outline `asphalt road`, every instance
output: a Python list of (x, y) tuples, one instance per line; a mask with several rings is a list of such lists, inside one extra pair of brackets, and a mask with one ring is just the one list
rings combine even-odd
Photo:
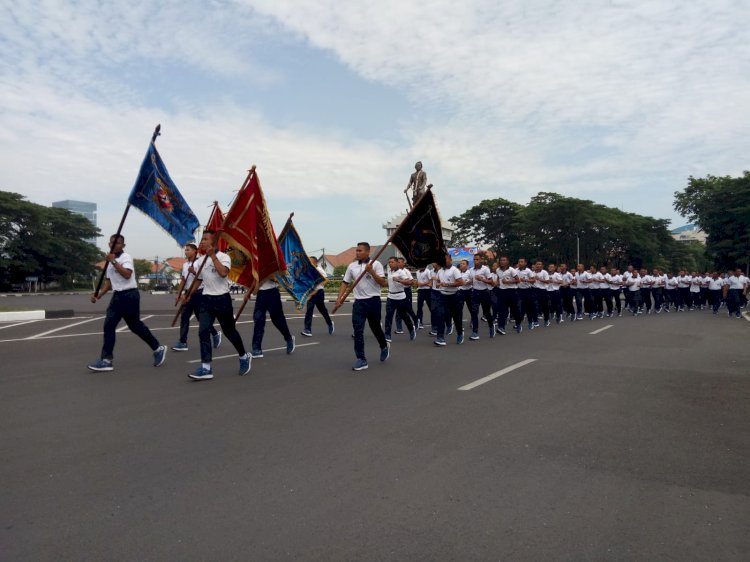
[[(72, 307), (50, 296), (49, 308), (76, 308), (76, 318), (0, 324), (0, 356), (3, 362), (0, 438), (0, 559), (5, 560), (670, 560), (747, 560), (750, 549), (750, 322), (699, 312), (585, 321), (472, 342), (436, 349), (424, 330), (414, 342), (396, 335), (389, 361), (379, 363), (374, 338), (366, 337), (370, 370), (355, 374), (348, 305), (335, 317), (337, 332), (329, 337), (316, 317), (313, 338), (299, 336), (303, 321), (290, 304), (284, 304), (299, 347), (287, 357), (280, 334), (268, 322), (263, 359), (254, 360), (251, 375), (238, 378), (236, 354), (227, 341), (216, 353), (213, 382), (190, 382), (186, 376), (198, 360), (197, 329), (192, 328), (188, 353), (169, 353), (164, 366), (152, 368), (150, 349), (126, 330), (118, 335), (114, 372), (94, 374), (84, 366), (98, 357), (105, 303)], [(148, 297), (143, 302), (145, 321), (163, 343), (173, 345), (178, 331), (169, 327), (171, 297)], [(249, 310), (239, 328), (248, 345), (252, 328)], [(533, 359), (467, 391), (458, 389)]]

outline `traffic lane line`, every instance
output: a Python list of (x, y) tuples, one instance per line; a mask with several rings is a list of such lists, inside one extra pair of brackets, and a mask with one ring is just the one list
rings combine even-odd
[(0, 326), (0, 330), (8, 328), (12, 328), (18, 326), (20, 326), (37, 322), (41, 321), (42, 320), (38, 320), (34, 319), (36, 320), (29, 320)]
[(509, 366), (501, 370), (479, 379), (473, 382), (458, 388), (459, 391), (466, 391), (471, 390), (481, 385), (489, 382), (499, 377), (538, 360), (533, 358), (524, 360)]
[(594, 331), (590, 332), (589, 335), (594, 335), (602, 332), (608, 329), (613, 327), (615, 325), (607, 325), (603, 327)]
[[(43, 338), (51, 334), (67, 329), (80, 325), (94, 321), (103, 319), (104, 315), (99, 317), (89, 318), (89, 319), (53, 329), (42, 333), (27, 337), (22, 339), (30, 340)], [(7, 341), (13, 341), (11, 340), (4, 340)]]

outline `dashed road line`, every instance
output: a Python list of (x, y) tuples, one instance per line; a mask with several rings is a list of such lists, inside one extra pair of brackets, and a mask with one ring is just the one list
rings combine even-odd
[(473, 382), (458, 388), (459, 391), (468, 391), (508, 373), (533, 362), (537, 361), (537, 359), (528, 359), (521, 361), (494, 373), (479, 379)]
[(590, 332), (589, 335), (594, 335), (602, 332), (608, 329), (613, 327), (615, 325), (607, 325), (603, 327), (594, 331)]

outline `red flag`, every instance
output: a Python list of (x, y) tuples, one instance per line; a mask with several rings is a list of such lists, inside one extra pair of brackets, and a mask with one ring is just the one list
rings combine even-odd
[[(206, 225), (206, 230), (211, 230), (218, 234), (221, 230), (224, 222), (224, 215), (219, 207), (218, 202), (214, 202), (214, 206), (209, 219)], [(219, 251), (226, 253), (229, 245), (225, 239), (219, 238), (217, 246)], [(205, 253), (202, 250), (201, 253)]]
[(244, 286), (252, 293), (256, 293), (259, 285), (269, 277), (277, 273), (286, 274), (287, 267), (273, 228), (260, 184), (253, 165), (246, 180), (225, 217), (219, 236), (229, 243), (228, 253), (232, 259), (232, 266), (229, 276), (234, 282)]

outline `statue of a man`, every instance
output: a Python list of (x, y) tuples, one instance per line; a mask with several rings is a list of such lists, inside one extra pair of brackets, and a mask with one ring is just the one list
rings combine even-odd
[(412, 204), (415, 204), (426, 191), (427, 177), (425, 172), (422, 168), (422, 164), (419, 160), (415, 165), (415, 172), (411, 174), (409, 182), (403, 193), (408, 193), (409, 189), (413, 189), (412, 200)]

